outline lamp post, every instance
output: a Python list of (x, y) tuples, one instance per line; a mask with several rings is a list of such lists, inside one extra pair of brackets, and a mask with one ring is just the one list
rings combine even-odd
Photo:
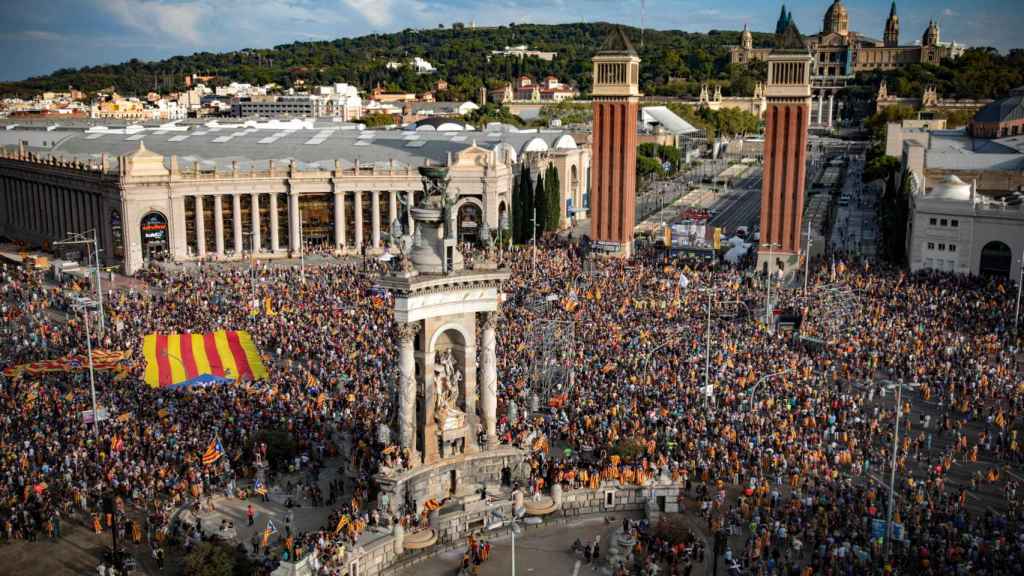
[(1021, 305), (1022, 293), (1022, 289), (1024, 289), (1024, 254), (1022, 254), (1020, 262), (1020, 273), (1018, 283), (1018, 292), (1014, 320), (1014, 326), (1016, 332), (1019, 327), (1019, 320)]
[(760, 248), (768, 248), (768, 257), (766, 269), (766, 287), (765, 320), (766, 328), (770, 334), (774, 331), (772, 330), (771, 305), (771, 279), (773, 271), (773, 249), (781, 247), (780, 243), (767, 243), (759, 244)]
[(753, 408), (755, 395), (761, 383), (769, 379), (789, 373), (795, 371), (795, 369), (788, 369), (770, 374), (768, 374), (759, 379), (751, 389), (751, 390), (748, 402), (749, 402), (750, 408)]
[(86, 245), (88, 252), (88, 246), (92, 247), (91, 253), (88, 257), (91, 267), (93, 258), (95, 258), (95, 274), (96, 282), (95, 291), (96, 297), (95, 304), (98, 308), (99, 312), (99, 332), (102, 336), (105, 330), (105, 315), (103, 305), (99, 255), (98, 240), (98, 234), (96, 229), (91, 229), (84, 232), (78, 233), (68, 233), (68, 239), (54, 242), (54, 246)]
[(893, 444), (893, 452), (891, 469), (889, 483), (889, 496), (887, 510), (887, 515), (885, 545), (885, 558), (887, 562), (891, 554), (892, 526), (892, 518), (895, 499), (894, 489), (899, 447), (899, 436), (900, 418), (902, 410), (902, 391), (904, 384), (902, 380), (896, 383), (897, 388), (895, 418), (895, 428)]
[(97, 303), (87, 298), (82, 297), (77, 299), (72, 305), (75, 310), (83, 313), (84, 320), (86, 331), (86, 338), (90, 385), (91, 400), (92, 406), (94, 439), (98, 448), (99, 437), (98, 426), (98, 422), (99, 418), (95, 386), (94, 366), (91, 342), (91, 326), (89, 316), (89, 312), (90, 308), (96, 307)]
[(811, 222), (809, 218), (806, 231), (807, 240), (805, 254), (805, 270), (803, 294), (806, 299), (808, 289), (809, 269), (810, 252), (813, 241), (811, 235)]

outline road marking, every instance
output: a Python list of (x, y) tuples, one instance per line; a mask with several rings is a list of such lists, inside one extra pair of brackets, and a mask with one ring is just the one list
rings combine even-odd
[(581, 561), (577, 559), (575, 562), (573, 571), (572, 576), (578, 576), (579, 571), (581, 566)]

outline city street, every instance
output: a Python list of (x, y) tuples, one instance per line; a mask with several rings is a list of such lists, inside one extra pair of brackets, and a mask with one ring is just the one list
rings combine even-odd
[(878, 184), (874, 183), (865, 184), (861, 182), (864, 164), (864, 157), (860, 155), (851, 156), (841, 194), (848, 198), (845, 207), (838, 197), (835, 221), (832, 231), (831, 244), (834, 249), (853, 255), (858, 255), (871, 258), (877, 254), (877, 243), (879, 239), (879, 230), (877, 216), (877, 208), (882, 190)]

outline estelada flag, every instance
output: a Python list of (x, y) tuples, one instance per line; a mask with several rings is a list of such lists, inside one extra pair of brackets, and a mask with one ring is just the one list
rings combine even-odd
[(242, 379), (257, 380), (267, 378), (267, 371), (249, 334), (243, 331), (219, 331), (205, 334), (150, 334), (145, 336), (143, 342), (143, 353), (146, 361), (145, 382), (152, 387), (162, 387), (179, 384), (206, 374), (236, 380)]
[(224, 451), (218, 438), (211, 439), (211, 441), (202, 457), (202, 461), (203, 465), (209, 465), (214, 463), (220, 459), (223, 455)]

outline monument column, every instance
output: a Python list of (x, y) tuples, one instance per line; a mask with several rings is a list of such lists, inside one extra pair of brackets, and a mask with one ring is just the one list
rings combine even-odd
[(270, 202), (269, 201), (270, 218), (271, 253), (275, 253), (280, 249), (279, 238), (278, 202), (278, 195), (275, 191), (269, 194)]
[(344, 206), (345, 198), (343, 192), (335, 190), (334, 195), (334, 222), (335, 244), (337, 249), (343, 249), (346, 241), (345, 212)]
[(379, 248), (380, 246), (381, 233), (380, 210), (380, 194), (378, 190), (373, 190), (372, 193), (371, 217), (372, 223), (372, 244), (373, 248)]
[(241, 204), (241, 197), (238, 193), (232, 195), (233, 238), (235, 257), (242, 257), (243, 248), (242, 227)]
[(357, 190), (358, 191), (354, 191), (354, 205), (355, 217), (354, 219), (355, 231), (354, 235), (355, 247), (357, 251), (361, 251), (363, 243), (363, 220), (362, 197), (362, 192)]
[(410, 461), (406, 464), (411, 467), (419, 464), (419, 456), (416, 449), (416, 402), (417, 390), (415, 374), (415, 356), (414, 339), (420, 329), (420, 323), (402, 323), (398, 325), (399, 347), (398, 428), (399, 446), (410, 455)]
[(302, 222), (299, 204), (299, 194), (293, 191), (289, 193), (289, 205), (288, 209), (289, 225), (289, 242), (290, 250), (293, 256), (303, 251)]
[(197, 255), (200, 259), (206, 256), (205, 220), (204, 207), (204, 197), (201, 195), (195, 195), (195, 211), (194, 215), (195, 221), (195, 227), (197, 246)]
[(389, 230), (391, 225), (397, 218), (397, 192), (393, 190), (388, 192), (389, 196), (389, 213), (388, 222)]
[(496, 328), (498, 315), (495, 311), (484, 314), (481, 339), (479, 377), (480, 401), (480, 410), (485, 437), (485, 445), (487, 449), (495, 448), (498, 444), (498, 439), (496, 433), (497, 409), (497, 389)]
[(251, 196), (251, 215), (252, 219), (251, 242), (251, 250), (254, 254), (259, 252), (261, 248), (260, 219), (259, 200), (259, 194), (254, 192)]
[(224, 241), (223, 218), (223, 204), (221, 194), (214, 195), (214, 220), (215, 242), (215, 250), (218, 257), (224, 256)]
[(411, 209), (407, 211), (407, 234), (414, 237), (415, 229), (415, 222), (412, 215), (411, 208), (415, 206), (415, 192), (411, 190), (407, 192), (408, 195), (407, 206)]

